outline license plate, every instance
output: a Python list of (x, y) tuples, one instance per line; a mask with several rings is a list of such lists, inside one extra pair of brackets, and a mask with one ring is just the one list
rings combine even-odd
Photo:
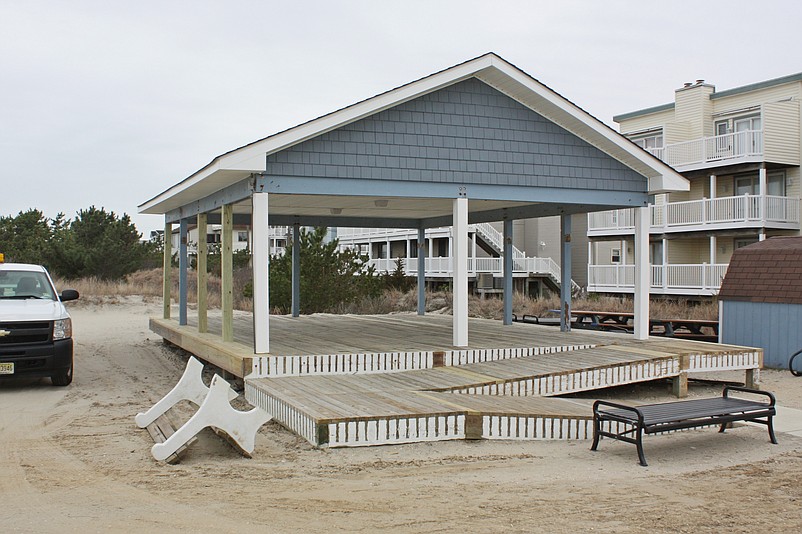
[(14, 362), (0, 362), (0, 374), (14, 374)]

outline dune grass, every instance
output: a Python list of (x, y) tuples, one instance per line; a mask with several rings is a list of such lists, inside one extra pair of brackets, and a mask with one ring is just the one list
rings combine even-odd
[[(160, 299), (162, 295), (162, 269), (150, 269), (136, 272), (119, 281), (110, 281), (93, 278), (74, 280), (55, 280), (58, 289), (73, 288), (81, 293), (83, 301), (96, 302), (112, 300), (116, 297), (131, 296)], [(417, 308), (417, 290), (403, 291), (388, 289), (380, 297), (364, 299), (356, 303), (338, 306), (329, 311), (340, 314), (384, 314), (402, 312), (414, 312)], [(654, 319), (693, 319), (718, 320), (717, 300), (698, 302), (679, 300), (652, 299), (650, 306), (650, 317)], [(629, 296), (592, 295), (572, 300), (572, 309), (585, 310), (633, 312), (633, 302)], [(549, 310), (560, 309), (559, 298), (556, 294), (546, 298), (536, 299), (515, 293), (512, 312), (517, 315), (554, 316)], [(503, 299), (490, 297), (484, 299), (471, 295), (469, 299), (469, 315), (475, 317), (501, 319), (503, 315)], [(250, 281), (250, 271), (246, 269), (237, 269), (234, 276), (234, 307), (239, 310), (253, 311), (252, 299), (243, 296), (243, 290)], [(450, 292), (436, 291), (426, 293), (426, 311), (434, 313), (450, 313), (452, 301)], [(221, 282), (219, 276), (209, 274), (208, 283), (208, 304), (210, 309), (219, 308), (221, 304), (220, 292)], [(196, 279), (191, 274), (188, 278), (188, 301), (192, 304), (196, 302)], [(172, 294), (174, 298), (178, 295), (178, 275), (174, 269), (172, 280)]]

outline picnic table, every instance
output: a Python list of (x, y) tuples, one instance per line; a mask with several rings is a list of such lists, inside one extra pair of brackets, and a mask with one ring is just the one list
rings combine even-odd
[[(670, 337), (718, 342), (719, 322), (714, 320), (674, 319), (667, 320), (663, 319), (650, 321), (651, 331), (652, 335), (662, 335)], [(662, 334), (660, 331), (662, 327)]]
[[(612, 330), (630, 332), (634, 329), (630, 324), (634, 317), (634, 313), (628, 312), (612, 312), (581, 310), (571, 310), (572, 326), (582, 329), (604, 330), (607, 331)], [(550, 312), (560, 314), (560, 310), (553, 308)]]
[[(684, 319), (652, 319), (649, 321), (650, 327), (650, 335), (689, 339), (712, 342), (718, 342), (719, 322), (714, 320)], [(615, 311), (571, 310), (571, 322), (573, 327), (584, 329), (631, 332), (633, 331), (634, 313)], [(522, 322), (537, 322), (541, 324), (549, 324), (540, 317), (533, 320)], [(557, 315), (561, 314), (559, 309), (548, 310)]]

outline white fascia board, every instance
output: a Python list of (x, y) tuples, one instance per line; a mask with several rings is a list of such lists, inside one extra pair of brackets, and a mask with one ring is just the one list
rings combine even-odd
[[(579, 137), (596, 146), (630, 167), (636, 162), (650, 171), (646, 174), (649, 179), (649, 193), (653, 194), (672, 191), (686, 191), (690, 189), (689, 182), (671, 167), (635, 145), (630, 141), (604, 124), (588, 113), (499, 57), (492, 57), (492, 66), (505, 76), (523, 86), (535, 94), (541, 100), (557, 111), (556, 116), (547, 109), (533, 108), (537, 112), (543, 114)], [(571, 121), (564, 120), (566, 115), (586, 127), (592, 135), (588, 135), (571, 126)], [(616, 156), (614, 152), (622, 153), (623, 157)], [(528, 104), (516, 98), (521, 104)], [(484, 80), (492, 83), (492, 79)], [(659, 189), (652, 189), (653, 185)]]

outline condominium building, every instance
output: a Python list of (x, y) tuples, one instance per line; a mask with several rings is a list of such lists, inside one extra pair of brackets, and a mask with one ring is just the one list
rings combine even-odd
[[(690, 181), (690, 191), (656, 195), (650, 209), (651, 293), (671, 295), (716, 295), (734, 250), (768, 237), (800, 234), (800, 162), (802, 151), (800, 132), (800, 101), (802, 97), (802, 73), (721, 91), (703, 80), (691, 82), (676, 90), (674, 102), (614, 116), (621, 133), (656, 157), (672, 166)], [(633, 258), (634, 214), (631, 209), (588, 213), (588, 291), (624, 293), (633, 291), (634, 271)]]

